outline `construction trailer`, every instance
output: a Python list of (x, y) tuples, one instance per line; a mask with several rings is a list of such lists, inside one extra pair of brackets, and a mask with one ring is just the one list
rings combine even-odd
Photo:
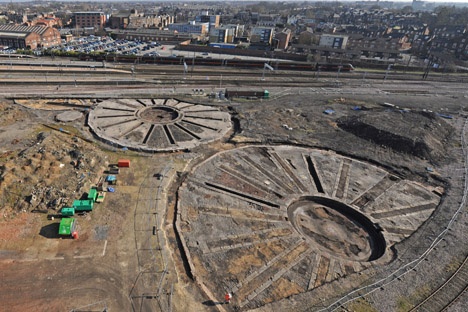
[(96, 201), (98, 193), (97, 189), (95, 188), (91, 188), (88, 193), (88, 200)]
[(75, 238), (77, 238), (76, 225), (76, 220), (73, 218), (62, 218), (59, 227), (59, 232), (58, 234), (62, 236), (71, 236)]
[(74, 208), (76, 212), (81, 211), (92, 211), (94, 202), (95, 201), (87, 199), (85, 200), (74, 200), (73, 203), (72, 207)]
[(61, 210), (61, 215), (64, 216), (68, 217), (69, 216), (73, 216), (75, 213), (75, 208), (71, 207), (63, 207)]

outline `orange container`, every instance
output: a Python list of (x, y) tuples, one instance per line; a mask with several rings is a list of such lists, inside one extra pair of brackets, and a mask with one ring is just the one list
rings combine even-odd
[(122, 160), (118, 160), (118, 167), (130, 167), (130, 160), (124, 159), (120, 159)]

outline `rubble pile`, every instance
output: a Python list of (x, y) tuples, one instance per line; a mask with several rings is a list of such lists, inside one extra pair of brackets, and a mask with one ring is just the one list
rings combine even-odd
[(42, 132), (37, 135), (36, 140), (32, 145), (18, 153), (11, 154), (6, 158), (0, 160), (0, 204), (4, 218), (10, 213), (15, 213), (19, 211), (48, 212), (70, 205), (74, 199), (79, 199), (91, 185), (94, 185), (107, 165), (106, 156), (91, 144), (74, 137), (55, 132)]

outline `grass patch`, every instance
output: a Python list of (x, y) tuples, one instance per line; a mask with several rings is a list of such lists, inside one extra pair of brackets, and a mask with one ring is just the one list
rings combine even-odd
[(397, 301), (397, 311), (400, 312), (404, 312), (408, 311), (412, 308), (418, 303), (425, 299), (431, 292), (431, 288), (427, 285), (423, 285), (425, 286), (419, 288), (409, 296), (407, 297), (400, 297)]
[(397, 311), (400, 312), (408, 311), (412, 308), (414, 307), (414, 303), (413, 305), (409, 300), (409, 298), (403, 297), (402, 297), (397, 300)]
[(378, 312), (378, 310), (371, 305), (368, 301), (363, 298), (359, 298), (348, 305), (348, 309), (346, 310), (357, 312)]
[(456, 259), (456, 258), (445, 266), (445, 272), (453, 273), (461, 266), (462, 262), (462, 260), (460, 259)]

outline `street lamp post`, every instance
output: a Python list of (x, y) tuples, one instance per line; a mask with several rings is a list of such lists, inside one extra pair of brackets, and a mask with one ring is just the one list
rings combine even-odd
[(336, 77), (338, 80), (341, 71), (343, 67), (341, 64), (339, 67), (338, 65), (337, 77)]
[(384, 80), (386, 80), (389, 72), (391, 69), (393, 65), (394, 64), (389, 64), (386, 71), (385, 75)]
[(432, 64), (431, 58), (430, 54), (428, 60), (427, 65), (423, 74), (423, 79), (426, 80), (430, 71), (430, 68)]
[(192, 63), (191, 72), (191, 77), (193, 77), (194, 66), (195, 62), (195, 50), (193, 53)]

